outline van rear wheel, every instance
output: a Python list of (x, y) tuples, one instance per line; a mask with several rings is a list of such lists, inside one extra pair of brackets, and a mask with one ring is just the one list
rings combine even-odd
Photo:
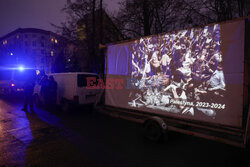
[(70, 101), (69, 101), (66, 99), (62, 99), (60, 105), (61, 103), (61, 108), (63, 112), (67, 112), (72, 108), (71, 105)]
[(65, 112), (69, 111), (70, 106), (69, 102), (65, 101), (62, 105), (61, 107), (63, 112)]
[(38, 94), (34, 95), (34, 100), (36, 107), (41, 107), (41, 102), (38, 95), (36, 95)]
[(144, 134), (145, 138), (151, 140), (149, 141), (158, 142), (162, 141), (163, 137), (164, 137), (164, 135), (161, 128), (157, 122), (152, 120), (148, 120), (150, 121), (145, 122), (144, 127)]

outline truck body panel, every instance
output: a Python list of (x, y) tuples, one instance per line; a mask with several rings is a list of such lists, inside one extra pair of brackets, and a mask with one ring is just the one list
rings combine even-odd
[[(106, 84), (111, 84), (112, 89), (105, 89), (104, 94), (105, 98), (104, 102), (107, 112), (121, 118), (129, 117), (135, 121), (138, 114), (143, 116), (137, 119), (143, 122), (153, 116), (157, 116), (168, 122), (175, 120), (180, 125), (184, 124), (195, 128), (186, 131), (173, 125), (170, 129), (184, 133), (191, 134), (235, 145), (242, 145), (249, 134), (248, 124), (249, 119), (249, 47), (250, 19), (242, 18), (236, 20), (212, 24), (206, 26), (177, 31), (144, 37), (107, 46), (105, 75), (106, 79)], [(215, 134), (209, 136), (212, 132), (207, 134), (195, 131), (200, 128), (215, 132)], [(118, 84), (117, 80), (122, 81), (122, 88), (117, 89)]]
[[(52, 73), (47, 75), (52, 76), (53, 76), (55, 81), (57, 82), (57, 104), (61, 104), (66, 101), (71, 103), (72, 102), (73, 102), (77, 104), (92, 104), (96, 102), (98, 94), (99, 94), (100, 90), (92, 89), (87, 89), (87, 85), (86, 78), (89, 77), (94, 77), (97, 79), (99, 78), (97, 74), (93, 73), (81, 72), (70, 72), (66, 73)], [(34, 95), (38, 95), (40, 100), (43, 101), (43, 99), (40, 94), (41, 86), (40, 84), (36, 84), (35, 88), (34, 89)]]

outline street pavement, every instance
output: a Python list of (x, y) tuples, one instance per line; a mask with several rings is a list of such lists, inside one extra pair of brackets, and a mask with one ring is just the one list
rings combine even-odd
[(21, 111), (23, 98), (21, 96), (16, 98), (10, 97), (0, 97), (0, 167), (25, 166), (57, 166), (61, 167), (66, 166), (101, 167), (149, 167), (196, 166), (219, 166), (223, 167), (246, 166), (250, 166), (250, 155), (248, 150), (239, 148), (191, 136), (184, 135), (172, 132), (168, 133), (168, 139), (161, 143), (153, 143), (145, 139), (142, 134), (142, 126), (139, 124), (111, 117), (95, 112), (88, 107), (84, 107), (75, 111), (71, 111), (64, 113), (59, 110), (50, 112), (40, 108), (36, 108), (34, 113)]

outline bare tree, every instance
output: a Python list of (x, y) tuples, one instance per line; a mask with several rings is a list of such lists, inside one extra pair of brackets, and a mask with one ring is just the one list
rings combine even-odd
[[(96, 0), (82, 0), (80, 1), (67, 3), (63, 9), (61, 10), (67, 14), (67, 17), (65, 21), (60, 24), (62, 25), (52, 25), (56, 27), (58, 33), (69, 40), (72, 43), (74, 43), (75, 49), (74, 53), (70, 59), (72, 61), (66, 62), (69, 63), (73, 63), (73, 60), (77, 59), (80, 63), (82, 63), (80, 66), (84, 66), (83, 62), (91, 61), (90, 62), (90, 63), (93, 69), (95, 65), (94, 63), (96, 58), (96, 50), (95, 52), (96, 46), (96, 20), (95, 11), (99, 9), (99, 7), (100, 3), (96, 3)], [(86, 17), (88, 17), (88, 24), (84, 24), (84, 19), (86, 22)], [(78, 69), (78, 67), (75, 68)]]
[[(93, 4), (93, 0), (80, 0), (82, 1), (71, 3), (67, 3), (63, 9), (61, 10), (67, 14), (67, 17), (65, 21), (60, 24), (62, 25), (56, 25), (52, 24), (57, 28), (58, 33), (62, 34), (65, 37), (71, 40), (78, 40), (77, 25), (79, 20), (81, 20), (85, 17), (84, 16), (92, 12), (93, 11)], [(95, 8), (94, 10), (96, 10), (98, 6), (95, 6), (94, 8)]]
[(175, 11), (177, 8), (177, 4), (178, 0), (127, 0), (119, 4), (121, 5), (120, 10), (117, 15), (113, 18), (121, 31), (129, 38), (134, 37), (144, 36), (167, 31), (170, 29), (173, 22), (176, 18)]
[(219, 22), (233, 19), (233, 18), (245, 16), (249, 13), (250, 9), (249, 0), (149, 0), (126, 0), (121, 4), (121, 10), (113, 18), (121, 31), (128, 38), (132, 38), (165, 32), (197, 26), (208, 24), (208, 23)]
[(185, 5), (185, 6), (184, 10), (188, 11), (191, 15), (192, 20), (198, 22), (205, 23), (205, 24), (213, 22), (219, 22), (233, 19), (233, 18), (246, 16), (247, 14), (247, 1), (250, 1), (248, 0), (203, 0), (199, 1), (195, 0), (182, 0)]

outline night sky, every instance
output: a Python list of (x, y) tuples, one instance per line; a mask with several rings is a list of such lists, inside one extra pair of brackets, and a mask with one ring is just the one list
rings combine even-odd
[[(38, 28), (46, 30), (55, 31), (54, 27), (49, 24), (52, 23), (59, 25), (65, 18), (67, 15), (60, 10), (65, 6), (67, 0), (0, 0), (0, 37), (18, 28)], [(119, 8), (118, 2), (123, 0), (103, 0), (109, 10), (112, 11)]]

